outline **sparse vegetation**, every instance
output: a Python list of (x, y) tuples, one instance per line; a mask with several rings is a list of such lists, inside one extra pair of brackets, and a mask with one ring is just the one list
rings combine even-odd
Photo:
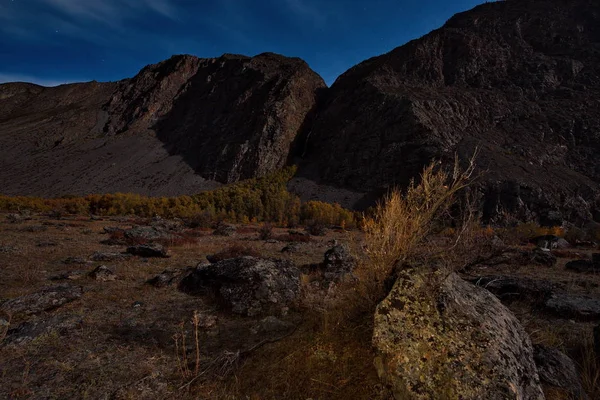
[(290, 167), (266, 177), (248, 180), (192, 196), (183, 196), (168, 198), (163, 197), (155, 198), (123, 193), (96, 195), (89, 195), (84, 197), (64, 196), (60, 198), (48, 199), (21, 196), (17, 197), (0, 196), (0, 210), (16, 212), (23, 210), (50, 213), (53, 218), (59, 218), (64, 214), (75, 214), (82, 215), (89, 214), (105, 216), (130, 215), (141, 217), (149, 217), (160, 216), (168, 218), (178, 217), (187, 219), (189, 227), (209, 227), (216, 221), (226, 221), (234, 223), (268, 222), (283, 226), (295, 226), (301, 223), (315, 222), (324, 225), (340, 225), (351, 227), (355, 225), (355, 214), (338, 205), (312, 201), (302, 204), (299, 198), (287, 190), (286, 185), (295, 173), (295, 167)]

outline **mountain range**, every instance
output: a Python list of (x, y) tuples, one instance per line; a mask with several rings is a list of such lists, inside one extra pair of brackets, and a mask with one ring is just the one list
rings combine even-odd
[(183, 54), (144, 68), (135, 77), (118, 82), (72, 84), (49, 88), (23, 83), (0, 84), (0, 193), (7, 195), (63, 196), (93, 193), (128, 192), (159, 196), (190, 194), (249, 178), (263, 176), (292, 163), (300, 167), (289, 188), (305, 199), (336, 201), (348, 207), (363, 208), (391, 187), (407, 185), (433, 159), (449, 164), (457, 153), (464, 163), (479, 148), (477, 162), (481, 175), (474, 187), (479, 190), (484, 218), (491, 221), (513, 218), (554, 224), (564, 220), (600, 219), (600, 3), (588, 0), (510, 0), (484, 4), (453, 17), (442, 27), (383, 55), (368, 59), (341, 75), (330, 88), (303, 60), (267, 53), (251, 57), (228, 54), (209, 60)]

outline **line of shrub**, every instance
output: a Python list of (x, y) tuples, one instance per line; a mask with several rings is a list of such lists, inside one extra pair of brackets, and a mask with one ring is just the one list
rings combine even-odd
[(147, 197), (131, 193), (97, 194), (80, 197), (68, 195), (57, 198), (45, 198), (20, 196), (14, 197), (0, 195), (0, 210), (7, 211), (57, 212), (71, 214), (91, 214), (104, 216), (133, 215), (144, 217), (160, 216), (167, 218), (179, 217), (193, 220), (201, 227), (219, 220), (239, 223), (268, 222), (283, 226), (293, 226), (306, 223), (313, 223), (351, 227), (356, 226), (356, 214), (337, 205), (314, 201), (302, 203), (298, 197), (287, 190), (287, 182), (295, 175), (296, 167), (289, 167), (266, 177), (248, 180), (191, 196), (165, 197)]

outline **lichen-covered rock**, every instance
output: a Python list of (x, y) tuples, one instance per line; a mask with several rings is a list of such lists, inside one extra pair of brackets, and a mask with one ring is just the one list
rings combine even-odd
[(78, 286), (74, 286), (66, 284), (56, 286), (48, 287), (36, 292), (9, 300), (0, 305), (0, 310), (10, 315), (21, 314), (31, 315), (50, 310), (55, 309), (63, 305), (78, 299), (82, 296), (83, 292), (82, 287)]
[(572, 359), (557, 349), (548, 348), (540, 345), (534, 345), (534, 359), (538, 369), (539, 376), (541, 381), (549, 386), (564, 390), (575, 399), (580, 400), (589, 400), (589, 398), (583, 389), (577, 369)]
[(4, 343), (11, 345), (22, 345), (42, 336), (55, 332), (59, 334), (63, 334), (82, 325), (83, 321), (80, 316), (72, 315), (58, 315), (47, 318), (40, 318), (25, 322), (14, 328), (8, 330)]
[(503, 400), (507, 399), (532, 400), (544, 400), (536, 367), (533, 360), (533, 349), (529, 338), (515, 316), (489, 292), (462, 280), (456, 274), (444, 275), (440, 272), (424, 273), (413, 270), (405, 270), (400, 272), (397, 280), (388, 296), (378, 305), (375, 316), (373, 343), (377, 353), (375, 364), (379, 375), (383, 382), (390, 386), (396, 399), (428, 400), (441, 398)]
[(117, 277), (115, 273), (110, 269), (107, 266), (101, 265), (88, 274), (91, 278), (101, 282), (112, 281), (116, 280)]
[(545, 309), (562, 318), (568, 319), (591, 320), (600, 320), (600, 299), (594, 298), (587, 296), (573, 295), (566, 293), (558, 293), (552, 295), (545, 303)]
[(344, 276), (352, 273), (357, 263), (355, 257), (350, 252), (348, 245), (337, 245), (328, 250), (325, 254), (322, 266), (324, 275), (325, 278), (331, 280), (339, 280)]
[(148, 280), (147, 283), (157, 288), (160, 288), (172, 285), (179, 281), (183, 274), (185, 270), (172, 270), (168, 269)]
[(131, 246), (127, 248), (127, 253), (137, 256), (144, 257), (149, 257), (168, 258), (169, 256), (166, 248), (159, 244), (147, 244), (141, 245)]
[(200, 265), (181, 281), (179, 285), (180, 290), (192, 294), (214, 293), (236, 313), (250, 316), (267, 313), (285, 313), (291, 303), (295, 301), (300, 291), (300, 272), (292, 262), (283, 260), (270, 260), (251, 257), (241, 257), (233, 259), (227, 259), (214, 264)]

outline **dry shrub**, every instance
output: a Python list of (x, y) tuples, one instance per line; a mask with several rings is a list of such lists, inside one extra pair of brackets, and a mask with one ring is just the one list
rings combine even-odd
[(363, 227), (365, 232), (366, 252), (369, 258), (367, 262), (371, 276), (368, 280), (376, 288), (382, 289), (382, 284), (391, 273), (395, 265), (414, 257), (418, 248), (433, 232), (436, 221), (445, 215), (454, 202), (457, 193), (462, 189), (468, 186), (474, 172), (475, 154), (471, 159), (468, 167), (464, 171), (460, 168), (458, 158), (455, 159), (454, 169), (451, 173), (446, 171), (433, 162), (423, 170), (419, 184), (412, 182), (404, 195), (397, 189), (390, 192), (385, 198), (384, 202), (377, 205), (372, 218), (364, 218)]
[(265, 223), (260, 227), (259, 232), (259, 239), (262, 240), (267, 240), (272, 239), (273, 235), (273, 228), (272, 224), (268, 223)]
[(240, 257), (249, 256), (258, 258), (262, 255), (255, 250), (249, 247), (240, 245), (233, 245), (225, 249), (224, 249), (217, 253), (206, 257), (212, 263), (214, 263), (222, 261), (226, 259), (238, 258)]
[(239, 234), (252, 234), (260, 231), (259, 230), (259, 229), (255, 227), (251, 226), (240, 226), (242, 227), (238, 227), (236, 232)]
[(501, 238), (508, 243), (517, 245), (520, 244), (526, 244), (531, 239), (541, 236), (552, 235), (560, 237), (564, 237), (565, 233), (564, 229), (560, 227), (544, 227), (532, 222), (527, 223), (522, 223), (510, 228), (501, 229), (497, 232)]
[(306, 243), (311, 242), (312, 240), (310, 236), (299, 233), (287, 233), (289, 234), (280, 235), (276, 237), (277, 240), (285, 242), (289, 242)]
[(581, 375), (582, 384), (584, 389), (591, 399), (600, 399), (600, 357), (596, 352), (593, 339), (590, 334), (585, 340), (580, 351), (579, 367)]

